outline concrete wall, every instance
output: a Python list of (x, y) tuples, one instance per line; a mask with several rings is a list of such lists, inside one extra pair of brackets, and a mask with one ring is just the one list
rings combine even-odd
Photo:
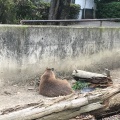
[[(4, 25), (0, 25), (0, 78), (5, 77), (10, 78), (10, 76), (11, 75), (16, 75), (15, 78), (11, 77), (11, 79), (24, 79), (34, 75), (40, 72), (41, 67), (47, 67), (47, 65), (50, 65), (50, 61), (54, 63), (57, 58), (61, 59), (61, 60), (68, 57), (71, 58), (79, 57), (83, 54), (92, 54), (96, 53), (100, 51), (109, 50), (111, 50), (115, 48), (120, 48), (120, 28), (81, 28), (75, 27), (45, 26), (22, 26), (20, 25), (16, 26)], [(9, 72), (10, 75), (7, 75)]]

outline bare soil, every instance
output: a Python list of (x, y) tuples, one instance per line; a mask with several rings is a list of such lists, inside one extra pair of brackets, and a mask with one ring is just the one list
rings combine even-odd
[[(33, 86), (28, 85), (22, 86), (12, 85), (14, 86), (3, 86), (5, 87), (1, 89), (0, 94), (0, 110), (12, 107), (15, 107), (17, 105), (22, 105), (26, 104), (39, 102), (43, 97), (44, 96), (39, 95), (37, 89), (35, 88), (34, 90)], [(30, 91), (29, 89), (30, 87)]]
[[(41, 95), (39, 95), (38, 90), (38, 86), (35, 87), (34, 84), (28, 83), (27, 84), (23, 86), (24, 85), (18, 86), (17, 84), (12, 86), (3, 86), (5, 87), (1, 88), (0, 95), (0, 111), (4, 109), (5, 109), (17, 106), (18, 105), (22, 105), (32, 103), (39, 103), (37, 102), (42, 101), (40, 100), (45, 98)], [(120, 69), (115, 70), (111, 71), (111, 75), (114, 83), (116, 83), (120, 84)]]

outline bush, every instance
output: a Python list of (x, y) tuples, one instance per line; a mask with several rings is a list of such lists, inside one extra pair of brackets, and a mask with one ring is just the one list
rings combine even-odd
[(79, 15), (80, 9), (80, 5), (78, 4), (71, 4), (70, 7), (69, 19), (77, 19)]
[(101, 3), (97, 4), (97, 18), (120, 18), (120, 2), (113, 2), (109, 3)]
[(12, 1), (8, 0), (0, 0), (0, 23), (11, 23), (11, 20), (14, 24), (15, 16), (14, 7), (14, 3)]
[(15, 10), (16, 14), (16, 18), (17, 20), (26, 19), (32, 19), (33, 13), (34, 13), (34, 9), (36, 9), (36, 8), (31, 1), (27, 0), (23, 1), (24, 0), (20, 0), (16, 2), (15, 3), (16, 12)]
[(28, 0), (22, 1), (24, 0), (15, 0), (14, 2), (11, 0), (0, 0), (0, 22), (4, 24), (14, 24), (19, 23), (19, 21), (24, 19), (28, 19), (32, 20), (32, 19), (36, 20), (41, 19), (48, 19), (48, 16), (50, 4), (48, 3), (46, 3), (38, 1), (38, 2)]
[(115, 2), (119, 2), (119, 0), (94, 0), (96, 4), (97, 3), (106, 3)]

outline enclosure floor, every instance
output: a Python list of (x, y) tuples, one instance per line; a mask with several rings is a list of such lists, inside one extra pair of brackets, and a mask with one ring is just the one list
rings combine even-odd
[[(41, 99), (45, 99), (44, 98), (41, 94), (40, 96), (38, 92), (38, 87), (34, 88), (34, 86), (30, 86), (27, 82), (27, 85), (21, 86), (16, 85), (10, 86), (4, 86), (4, 88), (1, 88), (0, 93), (0, 111), (4, 109), (11, 108), (11, 107), (15, 107), (17, 105), (22, 105), (32, 103), (38, 103)], [(120, 69), (115, 70), (111, 71), (111, 75), (113, 79), (113, 82), (116, 83), (120, 83)], [(30, 89), (31, 88), (33, 89)]]
[(37, 89), (28, 90), (28, 88), (32, 88), (32, 87), (27, 85), (25, 86), (19, 86), (16, 85), (12, 86), (5, 86), (5, 88), (2, 88), (1, 92), (0, 90), (0, 110), (12, 107), (15, 107), (17, 105), (22, 105), (26, 104), (39, 102), (43, 97), (42, 95), (39, 95)]

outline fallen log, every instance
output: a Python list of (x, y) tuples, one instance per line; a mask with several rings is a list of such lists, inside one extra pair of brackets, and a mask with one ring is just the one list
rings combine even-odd
[(0, 111), (0, 120), (34, 120), (32, 119), (39, 120), (59, 120), (64, 120), (72, 118), (77, 116), (78, 115), (86, 113), (89, 113), (95, 116), (99, 117), (108, 115), (107, 113), (113, 112), (115, 113), (119, 111), (120, 103), (120, 85), (115, 85), (104, 89), (99, 89), (85, 94), (81, 94), (75, 93), (70, 95), (57, 97), (51, 98), (46, 97), (38, 103), (30, 105), (31, 106), (27, 105), (27, 109), (26, 107), (23, 107), (23, 109), (17, 107), (17, 110), (13, 111), (14, 107), (12, 110), (12, 111), (7, 112), (3, 111)]
[(74, 70), (72, 74), (74, 76), (82, 78), (98, 78), (96, 77), (101, 78), (106, 78), (108, 76), (106, 75), (95, 73), (89, 72), (81, 70)]
[(111, 85), (112, 83), (113, 85), (112, 79), (111, 79), (109, 70), (106, 69), (106, 73), (108, 73), (106, 75), (95, 73), (85, 71), (81, 70), (74, 70), (72, 74), (73, 78), (78, 81), (83, 81), (88, 82), (92, 84), (91, 86), (98, 87), (107, 87)]

